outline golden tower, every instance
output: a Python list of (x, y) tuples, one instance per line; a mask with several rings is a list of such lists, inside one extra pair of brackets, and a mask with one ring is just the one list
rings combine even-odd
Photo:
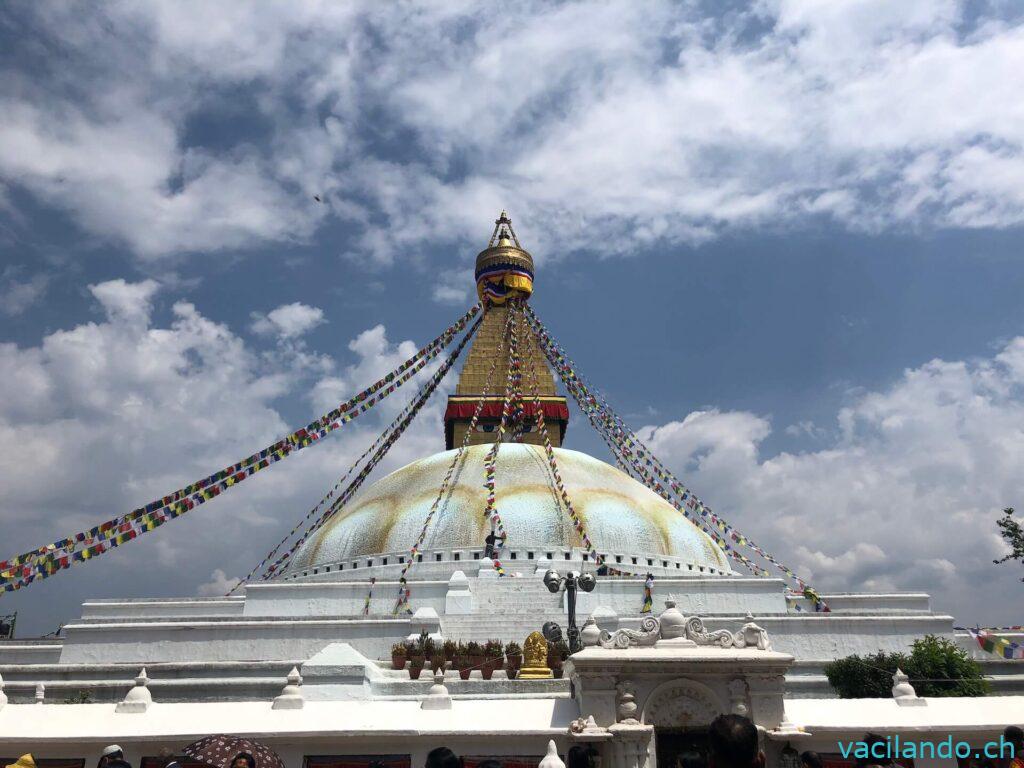
[[(501, 343), (509, 312), (508, 299), (526, 301), (532, 292), (534, 267), (531, 255), (521, 247), (506, 213), (502, 210), (488, 246), (477, 256), (475, 273), (479, 295), (491, 303), (474, 340), (458, 380), (455, 394), (449, 396), (445, 417), (446, 448), (451, 449), (462, 444), (477, 405), (483, 398), (484, 404), (475, 433), (469, 438), (469, 445), (492, 443), (500, 420), (509, 361), (508, 343)], [(552, 445), (560, 448), (568, 422), (568, 410), (565, 398), (557, 395), (554, 377), (534, 336), (525, 325), (519, 332), (519, 352), (522, 369), (522, 387), (526, 413), (521, 442), (539, 445), (543, 442), (536, 429), (533, 395), (538, 394)], [(486, 381), (493, 367), (491, 382)]]

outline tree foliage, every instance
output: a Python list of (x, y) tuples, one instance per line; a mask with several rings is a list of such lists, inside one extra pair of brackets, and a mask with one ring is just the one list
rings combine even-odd
[(1002, 558), (994, 560), (995, 565), (1010, 561), (1018, 561), (1024, 566), (1024, 528), (1018, 521), (1013, 518), (1014, 508), (1008, 507), (1003, 510), (1004, 516), (996, 521), (1001, 536), (1011, 548), (1011, 552)]
[(910, 654), (881, 652), (865, 656), (853, 655), (828, 663), (824, 670), (829, 682), (841, 698), (891, 698), (892, 677), (898, 667), (908, 675), (918, 695), (923, 697), (984, 696), (988, 688), (979, 664), (968, 657), (967, 653), (953, 642), (932, 635), (914, 641)]

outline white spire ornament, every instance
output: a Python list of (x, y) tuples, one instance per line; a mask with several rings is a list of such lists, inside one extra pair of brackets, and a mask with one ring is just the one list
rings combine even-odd
[(301, 689), (302, 679), (297, 667), (293, 667), (288, 675), (286, 684), (283, 688), (281, 694), (275, 698), (272, 705), (272, 709), (276, 710), (289, 709), (302, 709), (304, 706), (304, 697)]

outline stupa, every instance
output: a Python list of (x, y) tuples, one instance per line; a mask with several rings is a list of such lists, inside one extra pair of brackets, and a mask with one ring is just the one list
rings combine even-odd
[[(1024, 717), (1024, 680), (1019, 663), (986, 658), (923, 593), (793, 595), (783, 579), (742, 571), (712, 529), (683, 512), (660, 487), (603, 460), (561, 447), (570, 421), (567, 400), (558, 390), (549, 348), (533, 333), (526, 305), (533, 291), (535, 265), (503, 212), (475, 267), (483, 311), (438, 434), (438, 450), (365, 486), (301, 538), (279, 568), (230, 597), (88, 600), (58, 638), (0, 641), (0, 759), (28, 752), (76, 768), (116, 741), (140, 768), (163, 768), (156, 755), (214, 732), (251, 736), (273, 747), (291, 768), (419, 767), (432, 747), (449, 746), (472, 768), (485, 757), (526, 768), (578, 744), (594, 748), (609, 768), (670, 767), (681, 749), (705, 744), (707, 724), (720, 713), (742, 713), (757, 722), (772, 765), (788, 743), (837, 754), (837, 740), (859, 738), (865, 730), (908, 735), (950, 733), (979, 744)], [(889, 699), (837, 700), (822, 671), (828, 661), (854, 653), (904, 650), (926, 633), (958, 640), (984, 663), (995, 696), (969, 699), (930, 699), (914, 695), (910, 679)], [(426, 672), (418, 679), (392, 661), (393, 645), (430, 641), (521, 643), (539, 629), (555, 640), (568, 627), (571, 598), (581, 627), (581, 648), (564, 660), (553, 654), (551, 679), (533, 658), (534, 680), (500, 668), (486, 680), (479, 669)], [(494, 558), (486, 557), (486, 536), (496, 529), (503, 533)], [(581, 585), (571, 596), (551, 583)]]

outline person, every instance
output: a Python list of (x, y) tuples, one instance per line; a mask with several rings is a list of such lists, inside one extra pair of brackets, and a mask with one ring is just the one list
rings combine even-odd
[(765, 756), (758, 746), (758, 733), (756, 727), (751, 720), (743, 716), (734, 714), (718, 715), (711, 723), (708, 732), (709, 753), (708, 760), (708, 768), (765, 768)]
[(867, 768), (871, 766), (889, 766), (893, 765), (890, 755), (890, 748), (888, 740), (879, 734), (868, 732), (863, 736), (862, 741), (867, 746), (866, 755), (856, 756), (856, 765), (860, 768)]
[(163, 768), (182, 768), (180, 761), (176, 757), (171, 749), (164, 747), (160, 749), (158, 754)]
[(587, 747), (581, 743), (573, 746), (568, 750), (566, 762), (566, 768), (590, 768), (590, 764)]
[(130, 764), (125, 760), (123, 750), (119, 745), (114, 744), (108, 746), (103, 749), (98, 764), (98, 768), (131, 768)]
[(5, 768), (36, 768), (36, 763), (32, 754), (26, 753), (20, 757), (13, 763), (8, 764)]
[(461, 761), (448, 747), (438, 747), (428, 753), (425, 763), (425, 768), (461, 768)]
[(231, 768), (256, 768), (256, 761), (253, 755), (247, 752), (240, 752), (231, 760)]
[(507, 534), (503, 532), (500, 536), (495, 534), (493, 528), (485, 539), (485, 550), (484, 557), (490, 559), (494, 559), (499, 548), (496, 543), (500, 540), (503, 547)]
[(805, 751), (800, 756), (802, 768), (823, 768), (823, 762), (819, 754), (813, 751)]
[(689, 749), (677, 755), (676, 762), (676, 768), (705, 768), (705, 761), (703, 756), (697, 751), (693, 749)]
[(1024, 768), (1024, 729), (1018, 726), (1009, 726), (1004, 729), (1003, 736), (1004, 742), (1013, 745), (1014, 756), (1006, 755), (1005, 762), (1008, 768)]

